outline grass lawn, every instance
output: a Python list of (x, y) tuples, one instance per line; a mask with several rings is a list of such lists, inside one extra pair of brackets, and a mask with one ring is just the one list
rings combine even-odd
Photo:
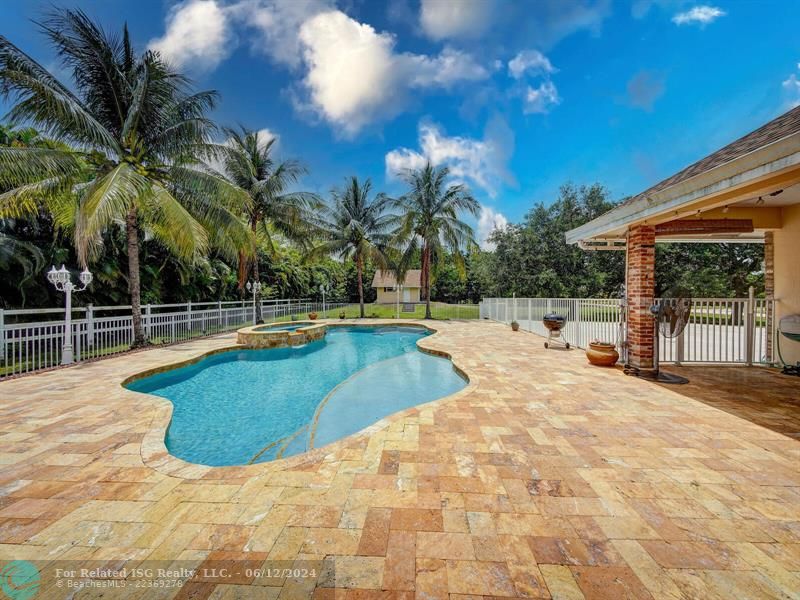
[[(479, 305), (459, 304), (431, 303), (432, 315), (434, 319), (479, 319)], [(397, 305), (376, 304), (365, 304), (365, 316), (369, 318), (396, 318)], [(359, 314), (359, 304), (351, 304), (346, 307), (330, 309), (325, 314), (319, 313), (319, 318), (338, 318), (341, 312), (345, 313), (346, 318), (357, 318)], [(402, 312), (402, 303), (401, 305), (400, 318), (409, 319), (422, 319), (425, 315), (425, 304), (416, 304), (414, 312)], [(300, 313), (299, 318), (307, 318), (307, 313)], [(288, 317), (278, 320), (288, 320)]]

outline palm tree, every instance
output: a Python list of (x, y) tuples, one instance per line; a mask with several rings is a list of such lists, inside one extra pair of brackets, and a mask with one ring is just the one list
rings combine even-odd
[[(146, 344), (141, 315), (139, 249), (143, 234), (154, 239), (181, 258), (190, 262), (213, 246), (229, 256), (251, 246), (250, 235), (235, 210), (249, 199), (223, 179), (194, 168), (197, 154), (214, 148), (208, 143), (215, 128), (206, 115), (218, 99), (215, 91), (192, 92), (186, 78), (172, 70), (157, 52), (134, 53), (126, 25), (121, 36), (105, 32), (79, 10), (55, 10), (40, 27), (53, 46), (63, 68), (72, 74), (72, 90), (5, 38), (0, 35), (0, 97), (14, 104), (8, 116), (13, 123), (28, 123), (70, 148), (0, 148), (0, 187), (10, 190), (0, 195), (0, 217), (30, 216), (42, 204), (71, 214), (78, 257), (84, 266), (98, 253), (102, 231), (115, 224), (123, 224), (126, 233), (128, 273), (135, 346)], [(73, 201), (72, 207), (62, 205), (65, 196)]]
[(332, 204), (323, 209), (319, 227), (325, 241), (312, 252), (316, 254), (327, 254), (347, 260), (354, 259), (356, 265), (361, 319), (365, 316), (364, 301), (363, 273), (366, 259), (370, 259), (380, 267), (386, 267), (386, 249), (392, 238), (392, 229), (396, 224), (396, 217), (385, 213), (392, 200), (381, 193), (370, 199), (372, 185), (369, 179), (361, 183), (356, 176), (349, 178), (343, 189), (334, 189), (332, 193)]
[(459, 219), (461, 211), (476, 216), (480, 208), (479, 204), (463, 185), (447, 185), (449, 170), (446, 166), (435, 168), (428, 162), (424, 167), (405, 173), (404, 178), (410, 187), (409, 192), (392, 204), (401, 211), (400, 224), (397, 230), (397, 238), (404, 247), (402, 265), (407, 265), (419, 251), (421, 262), (421, 285), (426, 304), (426, 319), (431, 319), (430, 298), (431, 272), (433, 266), (445, 252), (451, 253), (458, 266), (463, 267), (463, 250), (476, 245), (472, 228)]
[[(261, 133), (242, 128), (238, 131), (226, 128), (227, 141), (219, 150), (222, 160), (220, 174), (211, 166), (207, 167), (210, 173), (223, 177), (247, 195), (249, 200), (244, 209), (244, 214), (255, 240), (265, 245), (274, 258), (277, 254), (277, 236), (291, 241), (300, 242), (307, 240), (314, 216), (313, 211), (322, 207), (318, 196), (308, 192), (286, 191), (290, 187), (297, 183), (306, 170), (298, 161), (290, 160), (276, 162), (272, 155), (275, 139), (265, 139)], [(238, 284), (242, 290), (252, 263), (252, 275), (255, 282), (260, 281), (257, 251), (252, 251), (253, 260), (242, 251), (239, 256)], [(260, 301), (256, 298), (256, 322), (262, 322)]]

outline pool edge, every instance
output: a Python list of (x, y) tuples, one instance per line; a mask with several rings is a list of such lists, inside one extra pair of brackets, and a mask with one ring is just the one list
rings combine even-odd
[(285, 470), (306, 464), (321, 462), (329, 455), (341, 449), (357, 444), (363, 437), (372, 435), (399, 420), (412, 415), (421, 409), (439, 403), (448, 402), (473, 391), (478, 385), (478, 378), (459, 365), (450, 353), (437, 348), (424, 346), (420, 342), (434, 342), (442, 332), (433, 324), (414, 321), (367, 323), (355, 323), (351, 321), (327, 323), (331, 327), (383, 327), (392, 326), (424, 328), (432, 334), (416, 341), (417, 348), (424, 353), (448, 359), (458, 375), (466, 380), (467, 385), (455, 393), (393, 413), (354, 433), (324, 446), (299, 454), (266, 462), (248, 465), (212, 466), (189, 462), (172, 455), (165, 445), (166, 435), (172, 419), (173, 405), (171, 401), (148, 393), (131, 390), (123, 386), (139, 379), (196, 363), (206, 357), (225, 352), (245, 349), (247, 347), (237, 344), (203, 352), (189, 359), (163, 365), (128, 376), (120, 384), (124, 392), (144, 396), (155, 404), (156, 410), (141, 443), (140, 454), (144, 465), (166, 475), (188, 479), (230, 479)]

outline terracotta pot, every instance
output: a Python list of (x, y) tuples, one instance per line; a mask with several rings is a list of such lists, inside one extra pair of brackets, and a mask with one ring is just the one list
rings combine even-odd
[(614, 366), (619, 358), (619, 354), (616, 350), (614, 344), (599, 342), (590, 342), (589, 347), (586, 351), (586, 356), (591, 364), (599, 366)]
[(519, 323), (515, 321), (511, 323), (511, 327), (513, 331), (518, 331), (519, 329)]
[(310, 320), (316, 320), (318, 315), (316, 312), (312, 312), (308, 314)]

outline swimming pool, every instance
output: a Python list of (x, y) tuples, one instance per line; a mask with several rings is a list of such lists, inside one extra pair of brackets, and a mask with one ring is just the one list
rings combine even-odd
[(416, 341), (430, 333), (421, 327), (331, 327), (326, 337), (299, 347), (235, 350), (209, 356), (193, 364), (133, 381), (125, 386), (131, 390), (156, 395), (170, 400), (174, 407), (165, 442), (170, 453), (189, 462), (213, 466), (242, 465), (298, 454), (350, 435), (395, 412), (451, 394), (466, 386), (466, 381), (454, 370), (451, 361), (418, 351)]

